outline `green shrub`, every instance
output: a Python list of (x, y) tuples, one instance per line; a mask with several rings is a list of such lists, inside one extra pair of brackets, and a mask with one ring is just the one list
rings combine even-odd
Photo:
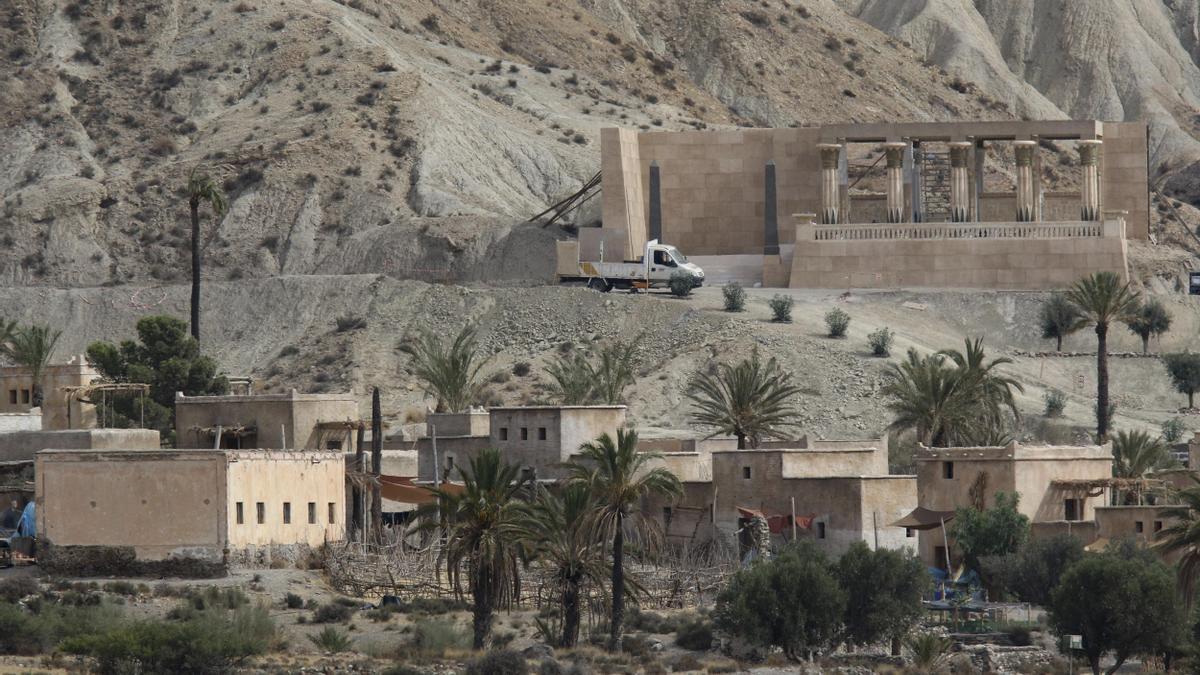
[(912, 655), (913, 666), (923, 669), (930, 669), (939, 664), (949, 651), (951, 644), (949, 639), (930, 633), (922, 633), (911, 636), (904, 641), (905, 646), (909, 649)]
[(308, 636), (309, 640), (323, 652), (332, 653), (337, 653), (349, 651), (353, 642), (349, 635), (340, 631), (336, 628), (332, 626), (326, 626), (322, 631), (315, 635)]
[(35, 578), (22, 576), (20, 577), (11, 577), (0, 581), (0, 600), (11, 603), (15, 603), (28, 596), (36, 594), (40, 592), (40, 587)]
[(699, 618), (682, 622), (676, 632), (675, 644), (685, 649), (697, 651), (706, 651), (711, 648), (713, 639), (711, 623)]
[(106, 626), (92, 633), (67, 639), (60, 646), (65, 653), (88, 656), (96, 659), (98, 672), (104, 674), (129, 673), (176, 673), (213, 674), (230, 672), (238, 662), (250, 656), (266, 652), (273, 644), (275, 637), (274, 625), (264, 608), (241, 608), (233, 611), (204, 612), (195, 618), (181, 622), (138, 621)]
[(1161, 425), (1161, 434), (1164, 441), (1169, 444), (1175, 444), (1180, 442), (1183, 438), (1186, 431), (1186, 427), (1182, 418), (1178, 417), (1174, 417), (1164, 421)]
[(1020, 624), (1012, 624), (1005, 627), (1003, 632), (1006, 633), (1014, 646), (1030, 646), (1033, 642), (1031, 633), (1033, 632), (1028, 625)]
[(490, 651), (476, 659), (468, 662), (464, 671), (465, 675), (526, 675), (530, 671), (523, 655), (515, 651), (504, 649)]
[(726, 284), (722, 289), (724, 301), (724, 307), (725, 311), (734, 312), (739, 312), (743, 311), (745, 302), (746, 294), (744, 289), (741, 284), (735, 281)]
[(515, 376), (524, 377), (528, 375), (531, 371), (531, 364), (525, 360), (514, 363), (512, 371)]
[(352, 615), (352, 610), (348, 607), (344, 605), (336, 603), (327, 603), (322, 605), (314, 612), (313, 623), (339, 623), (348, 621)]
[(0, 650), (0, 654), (16, 654), (31, 655), (50, 651), (64, 639), (100, 631), (120, 620), (122, 614), (118, 608), (109, 604), (77, 605), (50, 604), (43, 602), (35, 612), (24, 610), (16, 604), (0, 603)]
[(297, 594), (290, 592), (286, 594), (284, 602), (286, 607), (290, 609), (300, 609), (304, 607), (304, 600)]
[(563, 671), (562, 667), (557, 661), (552, 658), (546, 657), (540, 663), (538, 669), (538, 675), (563, 675)]
[(412, 647), (424, 655), (441, 656), (449, 649), (455, 649), (464, 648), (470, 645), (470, 636), (464, 631), (458, 628), (452, 621), (437, 619), (420, 619), (414, 623)]
[(107, 592), (119, 595), (128, 596), (133, 596), (137, 595), (137, 588), (133, 583), (126, 581), (112, 581), (104, 584), (102, 588)]
[(832, 338), (840, 338), (845, 337), (850, 321), (850, 316), (844, 311), (839, 308), (835, 308), (827, 312), (824, 319), (828, 329), (828, 335)]
[(1048, 389), (1044, 395), (1044, 417), (1053, 418), (1061, 417), (1065, 409), (1067, 400), (1064, 393), (1056, 389)]
[(671, 294), (681, 298), (689, 296), (694, 286), (693, 276), (688, 272), (681, 270), (677, 270), (671, 274), (668, 284)]
[(792, 320), (791, 314), (794, 303), (794, 299), (790, 296), (781, 294), (775, 294), (768, 303), (773, 313), (773, 321), (780, 322), (790, 323)]
[(892, 345), (895, 334), (886, 327), (883, 327), (878, 330), (868, 334), (868, 342), (872, 349), (872, 353), (876, 356), (885, 357), (890, 355), (890, 349)]

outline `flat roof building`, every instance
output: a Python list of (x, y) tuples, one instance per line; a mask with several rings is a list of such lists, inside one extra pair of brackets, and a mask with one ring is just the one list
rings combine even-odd
[(294, 389), (284, 394), (229, 395), (225, 396), (187, 396), (179, 392), (175, 398), (177, 448), (224, 448), (228, 449), (273, 448), (339, 450), (354, 449), (354, 431), (359, 423), (358, 403), (351, 394), (301, 394)]
[[(43, 373), (41, 387), (44, 399), (41, 408), (41, 428), (48, 430), (73, 429), (84, 429), (96, 426), (95, 406), (68, 396), (64, 388), (87, 385), (100, 376), (88, 362), (83, 354), (72, 357), (65, 363), (47, 365)], [(21, 366), (0, 366), (0, 414), (15, 413), (27, 413), (33, 409), (33, 378), (29, 369)]]
[(172, 564), (213, 569), (222, 568), (232, 560), (262, 564), (279, 555), (291, 559), (325, 542), (345, 539), (345, 472), (342, 452), (328, 451), (151, 450), (44, 450), (37, 454), (35, 470), (39, 547), (47, 547), (44, 567), (85, 574), (87, 569), (102, 569), (113, 560), (121, 560), (128, 566), (121, 573), (171, 569)]

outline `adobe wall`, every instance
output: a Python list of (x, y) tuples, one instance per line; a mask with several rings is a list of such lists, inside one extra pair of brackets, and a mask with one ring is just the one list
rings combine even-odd
[[(327, 541), (342, 541), (345, 536), (345, 472), (344, 455), (340, 452), (320, 452), (251, 451), (229, 453), (226, 522), (230, 549), (284, 545), (318, 546)], [(263, 504), (263, 523), (257, 522), (257, 504)], [(290, 522), (284, 522), (285, 505), (290, 506)], [(239, 502), (242, 506), (242, 523), (237, 522)]]
[(0, 413), (0, 434), (18, 431), (36, 431), (42, 429), (42, 417), (40, 412), (35, 411), (33, 412), (18, 412)]
[(122, 547), (131, 549), (139, 560), (186, 558), (220, 562), (227, 541), (226, 518), (226, 461), (221, 451), (150, 450), (99, 451), (45, 450), (37, 454), (35, 466), (38, 530), (41, 537), (58, 547)]
[(316, 428), (317, 421), (343, 421), (359, 418), (356, 400), (350, 394), (300, 394), (294, 390), (286, 394), (266, 394), (246, 396), (177, 396), (175, 405), (177, 448), (212, 448), (213, 438), (201, 429), (216, 427), (253, 426), (257, 430), (254, 436), (243, 439), (244, 447), (322, 449), (325, 440), (341, 440), (343, 449), (351, 447), (350, 432), (322, 432)]
[(156, 448), (161, 444), (158, 430), (140, 429), (75, 429), (69, 430), (35, 431), (17, 431), (0, 435), (0, 461), (11, 461), (32, 460), (39, 451), (52, 448), (66, 450), (109, 449), (114, 450)]

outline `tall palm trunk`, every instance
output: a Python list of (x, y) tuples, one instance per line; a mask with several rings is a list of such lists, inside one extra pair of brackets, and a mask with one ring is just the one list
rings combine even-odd
[(748, 449), (747, 439), (747, 435), (738, 431), (736, 434), (737, 442), (737, 449), (741, 450)]
[(42, 387), (42, 371), (35, 369), (32, 373), (32, 381), (31, 385), (32, 393), (32, 406), (40, 408), (43, 404), (44, 400), (44, 395)]
[(567, 648), (572, 648), (577, 644), (580, 622), (580, 581), (578, 573), (567, 576), (564, 582), (563, 595), (563, 623), (560, 647)]
[(616, 651), (620, 646), (624, 613), (624, 590), (623, 549), (624, 536), (623, 527), (623, 511), (618, 511), (616, 517), (616, 524), (612, 552), (613, 559), (612, 578), (612, 611), (610, 624), (609, 651)]
[[(381, 473), (382, 455), (382, 443), (383, 439), (380, 392), (378, 387), (374, 387), (372, 397), (372, 472), (377, 481)], [(382, 498), (379, 486), (377, 482), (373, 490), (373, 496), (371, 508), (371, 522), (375, 530), (375, 539), (381, 543), (383, 539), (382, 518)]]
[(199, 343), (200, 335), (200, 282), (201, 269), (200, 246), (200, 228), (198, 211), (199, 205), (199, 199), (194, 197), (189, 200), (191, 223), (191, 252), (192, 274), (190, 314), (191, 322), (191, 334)]
[(1143, 356), (1148, 354), (1148, 346), (1149, 336), (1142, 336)]
[[(363, 532), (363, 490), (357, 483), (353, 488), (352, 521), (350, 536), (359, 541), (364, 541)], [(356, 433), (356, 442), (354, 471), (361, 473), (365, 472), (364, 459), (365, 451), (364, 442), (365, 430), (360, 423)]]
[(1099, 443), (1103, 443), (1107, 440), (1108, 426), (1109, 398), (1109, 389), (1107, 359), (1107, 323), (1097, 322), (1095, 329), (1098, 343), (1097, 354), (1097, 435)]
[(490, 571), (484, 563), (476, 571), (477, 577), (472, 589), (473, 607), (473, 649), (482, 650), (487, 648), (490, 641), (490, 636), (494, 619), (494, 602)]

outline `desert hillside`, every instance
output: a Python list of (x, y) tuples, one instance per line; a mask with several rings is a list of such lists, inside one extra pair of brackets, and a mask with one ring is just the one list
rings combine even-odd
[[(450, 330), (468, 319), (478, 320), (495, 363), (490, 397), (512, 403), (537, 400), (537, 368), (567, 343), (580, 346), (637, 330), (644, 338), (639, 384), (631, 394), (640, 426), (665, 430), (686, 427), (680, 393), (686, 376), (718, 356), (740, 354), (759, 344), (806, 378), (805, 425), (822, 436), (877, 434), (887, 420), (873, 397), (884, 363), (864, 356), (863, 334), (882, 325), (898, 331), (901, 347), (952, 348), (966, 335), (983, 335), (998, 353), (1038, 347), (1032, 317), (1038, 294), (998, 294), (982, 305), (957, 294), (873, 294), (851, 298), (852, 341), (820, 339), (820, 317), (837, 296), (799, 293), (796, 325), (765, 323), (767, 294), (754, 293), (751, 312), (737, 316), (719, 313), (719, 292), (707, 289), (690, 302), (542, 287), (551, 276), (553, 242), (599, 220), (598, 198), (563, 228), (528, 223), (531, 216), (582, 186), (599, 169), (598, 129), (620, 125), (644, 130), (804, 125), (843, 121), (1091, 117), (1150, 121), (1155, 168), (1172, 199), (1155, 199), (1154, 245), (1136, 246), (1131, 260), (1139, 288), (1175, 295), (1199, 245), (1198, 42), (1195, 3), (1151, 0), (1103, 3), (827, 0), (696, 3), (680, 0), (362, 0), (190, 1), (10, 0), (0, 8), (0, 263), (0, 316), (64, 327), (66, 351), (80, 351), (91, 339), (129, 337), (137, 317), (158, 311), (186, 316), (188, 212), (180, 190), (194, 166), (213, 172), (223, 183), (232, 207), (217, 223), (205, 209), (205, 344), (230, 374), (254, 374), (268, 389), (351, 390), (365, 398), (370, 386), (384, 383), (393, 429), (420, 418), (425, 402), (395, 345), (416, 329)], [(1120, 382), (1125, 422), (1152, 428), (1179, 406), (1161, 378), (1131, 375)], [(1045, 386), (1074, 391), (1086, 357), (1052, 368), (1021, 356), (1016, 367), (1031, 385), (1021, 407), (1036, 414)], [(1162, 348), (1194, 347), (1195, 308), (1174, 297), (1178, 325)], [(338, 332), (335, 317), (364, 317), (367, 328)], [(534, 376), (511, 375), (513, 364), (532, 362)], [(1074, 422), (1087, 423), (1081, 388)], [(1136, 374), (1141, 359), (1113, 366)], [(902, 309), (909, 300), (928, 310)]]

